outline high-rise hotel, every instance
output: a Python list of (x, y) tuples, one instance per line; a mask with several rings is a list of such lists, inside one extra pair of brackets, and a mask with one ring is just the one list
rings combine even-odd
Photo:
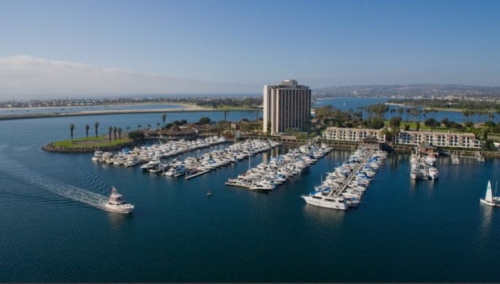
[(277, 133), (284, 132), (288, 129), (302, 130), (305, 121), (310, 121), (311, 103), (311, 91), (309, 87), (304, 85), (298, 85), (297, 80), (284, 80), (278, 85), (265, 85), (263, 92), (263, 132), (269, 132), (272, 134)]

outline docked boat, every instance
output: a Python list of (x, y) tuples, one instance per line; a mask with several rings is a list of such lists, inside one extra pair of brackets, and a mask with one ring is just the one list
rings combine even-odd
[(435, 167), (431, 167), (430, 169), (429, 167), (428, 173), (428, 177), (433, 180), (434, 180), (438, 179), (439, 175), (439, 171)]
[(113, 186), (112, 191), (107, 203), (105, 205), (105, 209), (109, 211), (127, 214), (132, 212), (134, 208), (134, 206), (123, 199), (122, 195), (118, 193), (115, 187), (114, 188)]
[(486, 192), (485, 197), (484, 199), (480, 199), (480, 202), (483, 204), (490, 206), (496, 206), (496, 204), (493, 199), (492, 188), (491, 190), (491, 185), (490, 181), (488, 181), (487, 188)]
[(185, 174), (187, 170), (185, 166), (182, 164), (175, 167), (171, 167), (171, 168), (163, 174), (166, 176), (179, 176)]
[(271, 191), (276, 188), (276, 186), (265, 180), (260, 180), (262, 181), (254, 182), (249, 188), (250, 190), (261, 191)]
[(322, 195), (320, 191), (316, 193), (312, 193), (308, 195), (303, 195), (301, 196), (306, 202), (308, 204), (324, 208), (334, 209), (341, 210), (346, 210), (350, 207), (346, 201), (343, 197), (335, 197), (337, 198)]

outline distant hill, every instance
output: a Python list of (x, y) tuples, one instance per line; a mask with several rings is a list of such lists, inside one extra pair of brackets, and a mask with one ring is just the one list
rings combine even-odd
[(460, 97), (467, 96), (471, 97), (480, 96), (500, 96), (500, 87), (473, 86), (467, 85), (449, 85), (427, 84), (413, 84), (411, 85), (377, 85), (343, 86), (322, 88), (313, 90), (313, 95), (320, 97), (347, 96), (370, 97), (418, 97), (427, 98), (451, 96), (456, 97)]

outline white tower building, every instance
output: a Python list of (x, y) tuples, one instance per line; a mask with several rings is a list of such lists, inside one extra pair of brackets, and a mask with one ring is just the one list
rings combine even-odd
[(266, 132), (270, 131), (271, 134), (284, 132), (288, 129), (292, 129), (301, 130), (305, 121), (310, 121), (311, 101), (311, 91), (309, 87), (304, 85), (298, 85), (297, 80), (284, 80), (278, 85), (265, 85), (263, 91), (263, 131)]

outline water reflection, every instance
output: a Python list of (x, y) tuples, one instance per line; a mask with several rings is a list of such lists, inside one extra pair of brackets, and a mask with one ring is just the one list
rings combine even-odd
[(129, 222), (133, 219), (133, 213), (131, 214), (125, 214), (113, 212), (107, 212), (109, 219), (111, 227), (114, 229), (120, 228), (120, 227)]
[(490, 230), (491, 224), (492, 213), (495, 208), (493, 207), (483, 205), (479, 204), (481, 208), (481, 223), (480, 238), (484, 238), (488, 236)]
[(345, 211), (323, 208), (318, 207), (304, 204), (303, 209), (304, 215), (313, 219), (320, 223), (326, 225), (331, 226), (333, 225), (337, 227), (341, 225), (345, 217), (345, 216), (349, 212)]

